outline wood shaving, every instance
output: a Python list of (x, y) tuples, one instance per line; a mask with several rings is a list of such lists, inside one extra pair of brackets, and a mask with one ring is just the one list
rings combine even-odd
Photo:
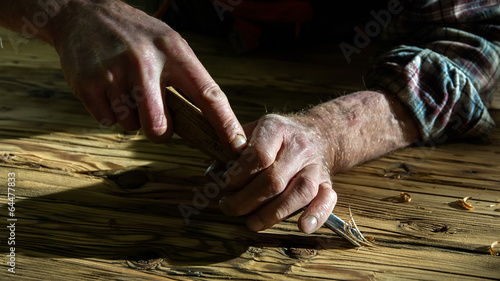
[[(354, 220), (350, 206), (349, 207), (350, 223), (354, 228), (357, 232), (357, 233), (361, 234), (362, 238), (361, 239), (356, 237), (356, 235), (353, 235), (351, 231), (352, 227), (346, 231), (349, 235), (361, 245), (366, 246), (374, 246), (373, 244), (362, 235)], [(373, 238), (372, 241), (374, 240)]]
[(411, 202), (412, 198), (410, 194), (409, 193), (401, 192), (400, 195), (401, 200), (405, 202)]
[(490, 246), (489, 251), (491, 255), (493, 255), (500, 256), (500, 253), (496, 251), (495, 252), (495, 248), (497, 248), (500, 246), (496, 246), (499, 244), (499, 241), (497, 241), (493, 242)]
[(470, 210), (474, 209), (476, 207), (473, 207), (467, 200), (472, 198), (470, 197), (464, 197), (464, 198), (457, 200), (457, 203), (464, 208)]

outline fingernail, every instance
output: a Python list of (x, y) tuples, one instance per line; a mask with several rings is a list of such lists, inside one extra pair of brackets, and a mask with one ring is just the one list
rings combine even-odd
[(245, 136), (240, 134), (237, 134), (236, 136), (230, 143), (234, 151), (241, 153), (241, 152), (244, 148), (247, 142), (247, 140)]
[(302, 219), (302, 224), (303, 228), (306, 233), (312, 233), (316, 230), (318, 223), (318, 221), (316, 217), (312, 215), (310, 215)]
[(153, 130), (160, 133), (164, 133), (165, 129), (166, 131), (167, 124), (166, 119), (164, 115), (159, 115), (161, 116), (157, 116), (153, 117), (152, 124), (152, 130)]
[(258, 216), (254, 215), (247, 217), (247, 227), (251, 230), (256, 232), (264, 229), (264, 225), (260, 218)]

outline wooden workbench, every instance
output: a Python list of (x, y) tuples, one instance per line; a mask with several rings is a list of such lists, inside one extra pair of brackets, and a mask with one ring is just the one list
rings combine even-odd
[[(447, 280), (451, 279), (470, 280), (500, 279), (500, 256), (489, 255), (489, 245), (500, 238), (500, 131), (499, 127), (486, 139), (403, 149), (334, 176), (334, 187), (340, 198), (334, 213), (347, 220), (350, 208), (360, 231), (374, 238), (376, 247), (356, 249), (325, 228), (312, 235), (303, 235), (296, 227), (297, 215), (259, 234), (246, 231), (243, 219), (226, 217), (218, 211), (215, 199), (206, 204), (207, 180), (202, 176), (210, 160), (175, 136), (170, 143), (158, 145), (148, 142), (140, 132), (125, 132), (117, 128), (100, 128), (71, 93), (61, 73), (57, 56), (51, 48), (39, 42), (20, 43), (15, 51), (9, 41), (9, 32), (2, 30), (3, 47), (0, 52), (0, 214), (1, 280), (210, 280), (214, 279), (299, 280), (383, 280), (392, 279)], [(363, 88), (362, 79), (368, 49), (349, 65), (337, 52), (337, 45), (309, 47), (299, 50), (253, 54), (242, 56), (232, 55), (221, 43), (186, 35), (202, 61), (227, 94), (241, 122), (251, 121), (268, 112), (291, 112), (350, 91)], [(15, 275), (8, 272), (9, 247), (7, 183), (10, 173), (15, 173)], [(178, 206), (198, 207), (199, 213), (183, 219)], [(472, 211), (461, 208), (455, 200), (471, 195)], [(490, 111), (496, 122), (500, 125), (500, 97)], [(413, 200), (409, 203), (400, 200), (400, 192), (410, 193)]]

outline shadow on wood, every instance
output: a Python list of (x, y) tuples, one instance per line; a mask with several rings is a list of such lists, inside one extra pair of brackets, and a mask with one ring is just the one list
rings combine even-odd
[[(175, 171), (161, 171), (143, 167), (130, 170), (104, 171), (82, 175), (100, 178), (102, 183), (91, 186), (59, 192), (23, 200), (16, 204), (16, 216), (20, 225), (16, 230), (16, 240), (21, 242), (16, 245), (19, 252), (27, 255), (48, 257), (97, 258), (120, 260), (141, 268), (163, 263), (171, 265), (207, 265), (232, 259), (240, 256), (253, 247), (282, 247), (284, 256), (310, 255), (312, 251), (323, 248), (349, 248), (349, 245), (337, 237), (329, 238), (314, 235), (306, 236), (295, 234), (254, 233), (247, 230), (242, 219), (227, 217), (218, 211), (215, 200), (208, 200), (192, 190), (203, 190), (208, 182), (201, 178), (191, 178), (191, 182), (184, 182), (174, 175)], [(69, 181), (73, 176), (63, 173), (51, 174), (55, 177), (66, 177)]]

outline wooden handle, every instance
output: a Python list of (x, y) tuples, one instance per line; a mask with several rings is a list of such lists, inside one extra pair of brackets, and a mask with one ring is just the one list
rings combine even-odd
[(233, 154), (225, 150), (221, 144), (215, 131), (208, 121), (206, 119), (200, 109), (185, 98), (177, 91), (171, 87), (167, 87), (166, 94), (166, 104), (171, 116), (173, 120), (174, 132), (184, 139), (189, 144), (195, 147), (209, 156), (216, 160), (226, 163), (236, 158)]

